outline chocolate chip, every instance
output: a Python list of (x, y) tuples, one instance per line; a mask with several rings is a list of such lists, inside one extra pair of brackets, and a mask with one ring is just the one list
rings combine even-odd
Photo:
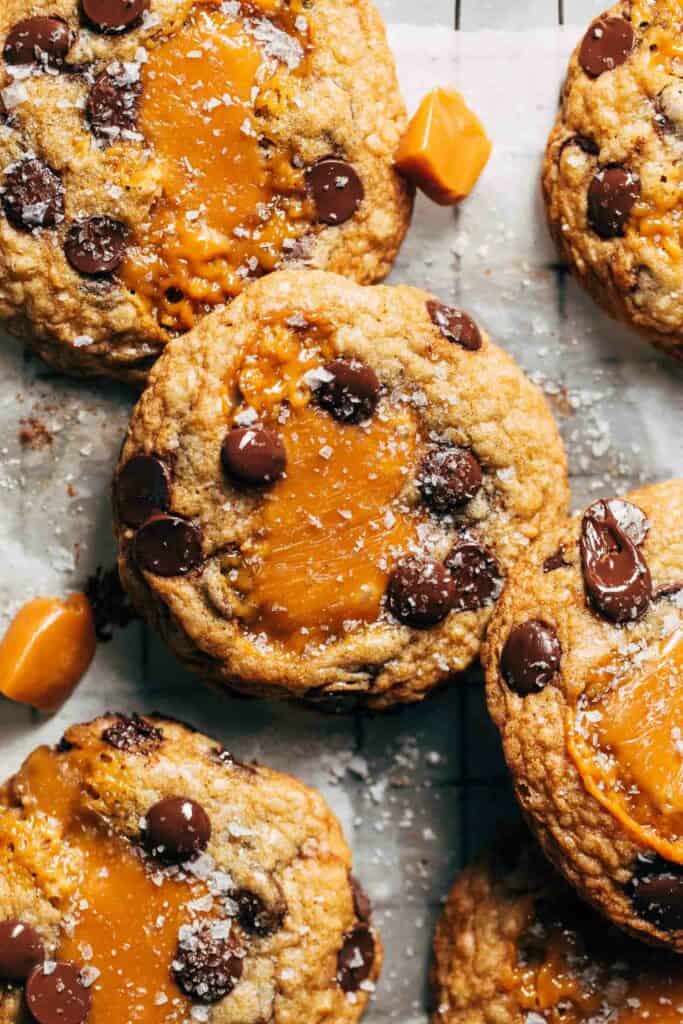
[(683, 130), (683, 83), (678, 79), (666, 85), (659, 93), (655, 100), (655, 122), (660, 129), (667, 133), (675, 133), (680, 137)]
[(640, 195), (640, 180), (637, 175), (623, 167), (614, 165), (600, 170), (595, 175), (588, 189), (587, 214), (589, 225), (604, 241), (617, 237), (623, 237), (633, 208)]
[(513, 628), (509, 635), (501, 656), (501, 671), (507, 685), (520, 696), (541, 692), (555, 677), (560, 668), (562, 653), (562, 649), (554, 627), (540, 620), (530, 620)]
[(372, 907), (371, 902), (364, 888), (354, 875), (350, 875), (349, 879), (352, 891), (354, 911), (358, 919), (362, 922), (369, 923), (372, 916)]
[(632, 503), (620, 498), (614, 498), (605, 501), (609, 511), (616, 521), (619, 527), (632, 541), (637, 546), (642, 545), (649, 534), (650, 524), (645, 513), (637, 506)]
[(636, 38), (631, 24), (623, 18), (615, 17), (602, 17), (595, 20), (589, 28), (582, 42), (578, 57), (580, 65), (590, 77), (596, 78), (606, 72), (614, 69), (625, 62), (634, 49)]
[(172, 796), (163, 799), (152, 806), (147, 813), (145, 832), (146, 843), (151, 852), (160, 859), (172, 863), (184, 862), (205, 850), (211, 837), (211, 823), (204, 809), (196, 802), (188, 798)]
[(566, 552), (563, 546), (559, 546), (561, 547), (552, 555), (547, 558), (543, 564), (543, 571), (545, 575), (570, 565), (565, 559)]
[(263, 937), (273, 934), (281, 928), (286, 914), (285, 908), (281, 905), (270, 907), (256, 894), (243, 888), (232, 896), (238, 907), (238, 920), (242, 928), (248, 933)]
[(134, 545), (134, 556), (139, 568), (163, 577), (170, 577), (188, 574), (202, 562), (202, 548), (201, 535), (197, 527), (185, 520), (171, 515), (153, 515), (137, 532)]
[(482, 486), (482, 472), (481, 467), (475, 456), (466, 448), (448, 445), (443, 445), (433, 449), (426, 454), (422, 461), (417, 474), (417, 486), (425, 502), (435, 511), (443, 513), (453, 512), (476, 495)]
[(119, 517), (125, 524), (135, 527), (141, 526), (153, 513), (166, 512), (170, 507), (170, 473), (165, 463), (158, 456), (141, 454), (132, 457), (122, 468), (117, 475), (114, 486), (114, 497)]
[(64, 252), (69, 263), (78, 272), (86, 276), (94, 276), (109, 275), (119, 268), (125, 258), (127, 230), (124, 224), (106, 215), (96, 215), (72, 224), (67, 234), (64, 246)]
[(63, 19), (53, 16), (37, 16), (24, 19), (14, 25), (7, 36), (3, 51), (3, 57), (6, 63), (13, 65), (24, 65), (35, 64), (57, 66), (62, 63), (71, 45), (71, 35), (68, 25)]
[(91, 991), (82, 983), (80, 967), (70, 962), (58, 962), (53, 965), (42, 964), (34, 968), (29, 977), (26, 986), (26, 1001), (32, 1017), (39, 1024), (82, 1024), (89, 1014), (91, 1003)]
[(643, 855), (638, 858), (631, 880), (627, 883), (625, 890), (632, 903), (634, 909), (639, 916), (662, 930), (670, 931), (683, 929), (683, 866), (667, 861), (656, 855)]
[(584, 583), (593, 607), (604, 617), (618, 624), (637, 620), (647, 611), (652, 597), (652, 582), (648, 567), (641, 553), (629, 534), (638, 527), (617, 519), (610, 502), (598, 501), (585, 512), (582, 522), (580, 545)]
[(98, 138), (110, 142), (115, 141), (122, 132), (133, 132), (136, 127), (139, 100), (141, 92), (141, 83), (139, 77), (132, 76), (125, 66), (117, 61), (98, 77), (91, 89), (86, 104), (86, 116), (93, 134)]
[(475, 611), (490, 604), (498, 599), (503, 587), (503, 576), (497, 561), (492, 555), (473, 540), (463, 539), (452, 550), (446, 561), (446, 565), (451, 575), (454, 586), (453, 608), (457, 611)]
[(243, 973), (243, 959), (227, 927), (228, 922), (219, 921), (206, 921), (181, 929), (175, 957), (172, 964), (173, 976), (183, 992), (190, 997), (207, 1004), (217, 1002), (232, 992)]
[(325, 380), (320, 381), (314, 392), (315, 401), (339, 422), (357, 424), (371, 417), (375, 410), (379, 399), (380, 383), (374, 370), (361, 360), (354, 358), (340, 358), (327, 363), (324, 367)]
[(127, 753), (150, 754), (160, 747), (164, 738), (163, 732), (145, 719), (136, 714), (129, 717), (122, 715), (118, 716), (117, 721), (102, 732), (101, 740), (114, 748)]
[(673, 598), (675, 599), (679, 597), (683, 598), (683, 581), (675, 581), (658, 586), (654, 593), (654, 600), (658, 601)]
[(81, 0), (82, 13), (91, 28), (104, 33), (117, 33), (129, 30), (135, 26), (149, 5), (149, 0)]
[(448, 341), (456, 343), (466, 350), (473, 351), (479, 350), (482, 345), (482, 338), (478, 327), (469, 315), (452, 306), (446, 305), (436, 300), (428, 300), (426, 305), (431, 321)]
[(329, 157), (321, 160), (307, 171), (307, 185), (315, 204), (317, 221), (329, 225), (340, 225), (354, 216), (364, 198), (364, 189), (362, 181), (352, 166), (343, 160)]
[(39, 228), (51, 228), (64, 216), (64, 191), (60, 176), (43, 162), (35, 158), (26, 158), (10, 167), (5, 176), (2, 189), (2, 201), (6, 216), (17, 229), (30, 231)]
[(417, 629), (425, 629), (435, 626), (447, 617), (453, 605), (455, 590), (452, 577), (443, 564), (432, 560), (411, 558), (403, 561), (395, 568), (390, 577), (387, 592), (387, 606), (391, 614), (401, 623)]
[(588, 155), (595, 156), (599, 156), (600, 149), (597, 143), (590, 137), (579, 134), (575, 134), (566, 139), (562, 144), (558, 157), (560, 159), (564, 151), (568, 146), (576, 146)]
[(0, 920), (0, 979), (11, 982), (21, 982), (25, 981), (33, 968), (45, 959), (45, 952), (43, 943), (39, 935), (31, 925), (16, 919)]
[(104, 571), (98, 566), (96, 572), (87, 579), (84, 590), (91, 606), (95, 623), (95, 630), (98, 641), (107, 643), (112, 639), (114, 627), (123, 628), (138, 617), (127, 594), (122, 587), (117, 566)]
[(338, 955), (337, 968), (337, 981), (342, 990), (346, 993), (356, 992), (371, 975), (375, 956), (375, 941), (371, 930), (364, 924), (359, 924), (349, 933), (345, 936), (343, 945)]
[(221, 450), (221, 458), (225, 472), (231, 477), (243, 483), (255, 485), (268, 485), (282, 477), (286, 468), (286, 450), (280, 437), (272, 431), (258, 425), (250, 427), (231, 429), (224, 439)]

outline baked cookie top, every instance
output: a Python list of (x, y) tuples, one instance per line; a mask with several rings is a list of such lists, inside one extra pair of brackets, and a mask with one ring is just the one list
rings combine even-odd
[(434, 985), (434, 1024), (596, 1024), (608, 1021), (612, 1024), (680, 1024), (683, 1020), (683, 965), (678, 958), (643, 946), (620, 933), (585, 905), (530, 844), (527, 834), (521, 829), (503, 838), (488, 854), (465, 870), (454, 886), (435, 934), (432, 977)]
[(205, 320), (186, 338), (169, 346), (132, 416), (115, 483), (115, 510), (122, 579), (142, 613), (157, 626), (182, 659), (212, 679), (249, 691), (304, 696), (357, 695), (375, 706), (415, 700), (477, 657), (482, 632), (508, 572), (522, 551), (563, 513), (567, 503), (566, 456), (544, 397), (466, 315), (413, 288), (360, 287), (333, 274), (285, 271), (255, 283), (223, 312)]
[(619, 3), (593, 22), (571, 58), (558, 118), (548, 144), (543, 179), (551, 228), (563, 255), (596, 298), (613, 314), (646, 332), (655, 344), (680, 359), (683, 352), (683, 211), (681, 196), (683, 137), (683, 44), (681, 36), (681, 8), (677, 0), (629, 0)]
[(491, 623), (483, 655), (487, 671), (489, 708), (500, 730), (519, 799), (548, 852), (577, 887), (616, 922), (643, 937), (683, 949), (683, 808), (680, 784), (683, 748), (679, 725), (683, 686), (683, 481), (671, 481), (639, 490), (623, 499), (600, 500), (564, 526), (549, 532), (515, 570)]
[(109, 716), (70, 729), (56, 748), (39, 747), (3, 789), (0, 800), (0, 1022), (11, 1024), (27, 1019), (26, 1005), (37, 1024), (110, 1024), (127, 1021), (143, 1024), (186, 1024), (189, 1020), (219, 1024), (292, 1024), (298, 1020), (326, 1024), (359, 1021), (379, 971), (382, 949), (370, 922), (369, 901), (350, 874), (350, 855), (337, 822), (320, 796), (294, 779), (259, 766), (242, 765), (212, 741), (182, 725), (154, 716)]
[(368, 0), (8, 0), (0, 11), (0, 317), (60, 370), (142, 379), (169, 338), (192, 327), (206, 312), (229, 301), (251, 280), (288, 263), (324, 267), (370, 283), (387, 274), (410, 219), (412, 190), (393, 170), (393, 155), (405, 123), (404, 109), (382, 21)]

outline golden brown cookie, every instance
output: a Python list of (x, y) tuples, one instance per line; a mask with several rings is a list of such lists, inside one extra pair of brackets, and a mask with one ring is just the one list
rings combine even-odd
[(79, 374), (102, 374), (141, 381), (167, 341), (240, 292), (249, 281), (285, 265), (321, 267), (370, 283), (387, 274), (409, 223), (413, 191), (393, 169), (393, 156), (405, 124), (405, 113), (382, 21), (368, 0), (26, 0), (4, 0), (0, 16), (0, 319), (58, 369)]
[(645, 333), (654, 344), (676, 358), (683, 359), (683, 224), (680, 194), (683, 135), (683, 86), (681, 82), (681, 10), (677, 0), (622, 0), (593, 22), (572, 56), (557, 121), (548, 144), (542, 176), (550, 228), (563, 258), (597, 301), (614, 316)]
[(370, 902), (350, 873), (350, 854), (338, 824), (320, 795), (292, 778), (261, 767), (240, 764), (214, 742), (182, 725), (156, 716), (107, 716), (69, 730), (56, 748), (39, 747), (0, 792), (0, 1021), (6, 1024), (27, 1020), (26, 1005), (37, 1024), (185, 1024), (191, 1020), (213, 1024), (292, 1024), (296, 1021), (351, 1024), (361, 1018), (381, 965), (381, 944), (370, 922)]
[(585, 897), (623, 927), (641, 937), (683, 950), (683, 808), (680, 783), (683, 761), (680, 721), (683, 696), (683, 481), (671, 481), (637, 491), (623, 499), (600, 500), (566, 524), (547, 532), (514, 572), (492, 620), (482, 657), (486, 666), (489, 708), (500, 732), (519, 801), (550, 856)]
[(467, 315), (414, 288), (362, 287), (333, 274), (279, 272), (252, 285), (226, 311), (207, 319), (187, 337), (168, 347), (133, 415), (115, 480), (115, 511), (122, 580), (143, 616), (156, 627), (182, 661), (209, 680), (250, 693), (313, 698), (356, 697), (375, 707), (416, 700), (476, 659), (483, 632), (506, 576), (521, 553), (565, 512), (567, 497), (565, 456), (555, 423), (540, 392)]
[(433, 971), (434, 1003), (433, 1024), (621, 1024), (683, 1024), (683, 960), (648, 948), (621, 934), (585, 905), (545, 861), (521, 829), (504, 837), (491, 851), (464, 871), (454, 886), (435, 934)]

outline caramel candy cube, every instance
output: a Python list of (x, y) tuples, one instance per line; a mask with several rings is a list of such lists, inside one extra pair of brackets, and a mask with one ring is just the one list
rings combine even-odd
[(95, 654), (96, 642), (94, 619), (90, 603), (83, 593), (74, 593), (64, 600), (49, 598), (37, 598), (24, 605), (16, 615), (0, 643), (0, 693), (14, 701), (26, 704), (45, 712), (56, 711), (70, 695), (88, 668)]
[(433, 201), (444, 206), (457, 204), (469, 194), (476, 183), (490, 156), (492, 145), (478, 117), (469, 109), (460, 93), (452, 89), (436, 88), (425, 97), (414, 115), (400, 144), (396, 159), (396, 167), (406, 177), (413, 182)]

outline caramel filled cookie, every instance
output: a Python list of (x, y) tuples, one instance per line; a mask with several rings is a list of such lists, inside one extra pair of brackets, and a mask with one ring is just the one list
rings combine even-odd
[(489, 708), (500, 732), (520, 803), (548, 853), (584, 897), (633, 934), (683, 950), (683, 833), (681, 709), (683, 705), (683, 481), (673, 481), (641, 489), (623, 499), (599, 500), (564, 526), (549, 531), (515, 570), (493, 618), (482, 657), (486, 667)]
[(288, 1024), (292, 1021), (353, 1023), (361, 1018), (381, 966), (381, 942), (370, 921), (370, 903), (350, 872), (350, 854), (335, 818), (319, 795), (292, 778), (258, 766), (242, 765), (209, 739), (180, 724), (156, 716), (108, 716), (69, 730), (56, 748), (39, 747), (0, 792), (0, 1019), (8, 1024), (30, 1019), (38, 1024), (187, 1024), (190, 1020), (218, 1024)]
[(143, 616), (158, 629), (182, 661), (212, 681), (253, 694), (359, 698), (375, 707), (416, 700), (476, 659), (482, 634), (507, 575), (521, 552), (563, 514), (567, 500), (565, 457), (556, 427), (541, 394), (466, 314), (411, 288), (364, 288), (337, 276), (310, 271), (280, 273), (255, 283), (228, 308), (167, 349), (133, 415), (115, 479), (114, 498), (122, 580)]
[(541, 857), (522, 829), (509, 835), (461, 875), (451, 893), (435, 934), (432, 977), (434, 986), (433, 1024), (599, 1024), (680, 1024), (683, 1020), (683, 963), (680, 958), (647, 948), (624, 935), (587, 907)]
[(595, 299), (612, 315), (645, 333), (656, 346), (680, 360), (683, 356), (683, 208), (681, 201), (683, 134), (683, 108), (681, 10), (677, 0), (630, 0), (618, 3), (592, 22), (572, 57), (562, 95), (560, 111), (547, 148), (542, 181), (550, 227), (561, 255)]
[(394, 153), (405, 125), (405, 113), (382, 21), (368, 0), (55, 0), (5, 0), (0, 11), (0, 319), (60, 371), (142, 380), (169, 339), (193, 327), (206, 313), (229, 302), (252, 280), (286, 265), (326, 268), (370, 284), (387, 274), (411, 218), (412, 190), (393, 168)]

